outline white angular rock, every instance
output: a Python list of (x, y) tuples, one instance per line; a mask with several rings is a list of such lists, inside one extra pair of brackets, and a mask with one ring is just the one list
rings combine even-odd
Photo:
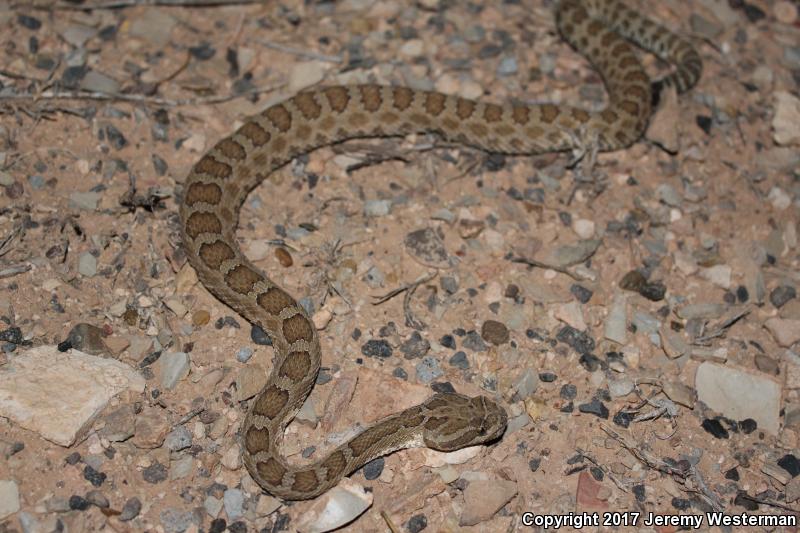
[(625, 344), (627, 341), (627, 299), (625, 295), (617, 292), (614, 297), (609, 313), (604, 323), (604, 338), (620, 344)]
[(325, 74), (325, 69), (322, 63), (315, 61), (306, 62), (297, 64), (292, 68), (289, 77), (289, 92), (294, 93), (317, 83), (323, 79)]
[(775, 93), (775, 108), (772, 125), (774, 130), (774, 140), (780, 145), (800, 144), (800, 99), (785, 91), (779, 91)]
[(181, 380), (188, 376), (190, 368), (188, 354), (184, 352), (170, 352), (162, 354), (157, 363), (157, 368), (161, 377), (160, 381), (163, 389), (171, 389)]
[(21, 353), (0, 369), (0, 416), (8, 418), (23, 428), (36, 432), (44, 438), (62, 446), (71, 446), (81, 433), (105, 407), (110, 399), (126, 389), (143, 392), (145, 384), (144, 378), (132, 368), (118, 361), (89, 355), (76, 350), (62, 353), (54, 346), (40, 346)]
[(435, 468), (442, 467), (446, 465), (462, 464), (472, 459), (481, 453), (483, 446), (480, 445), (463, 448), (452, 452), (442, 452), (427, 448), (423, 448), (422, 451), (424, 458), (424, 465)]
[(695, 388), (699, 399), (712, 409), (734, 420), (740, 421), (749, 418), (755, 419), (759, 428), (775, 436), (779, 431), (782, 388), (780, 384), (773, 379), (729, 366), (704, 361), (698, 368), (695, 378)]
[(783, 347), (789, 347), (800, 340), (800, 320), (786, 319), (774, 317), (767, 320), (764, 325), (769, 331), (775, 339), (778, 344)]
[(464, 492), (464, 509), (459, 519), (459, 525), (464, 526), (471, 526), (488, 520), (518, 493), (516, 482), (504, 480), (477, 480), (471, 481)]
[(0, 521), (10, 515), (19, 511), (20, 507), (19, 490), (16, 481), (12, 480), (0, 480)]
[(336, 529), (354, 520), (369, 508), (373, 501), (373, 494), (366, 492), (362, 486), (346, 477), (340, 484), (327, 492), (312, 504), (301, 518), (297, 525), (298, 531), (305, 533), (322, 533)]

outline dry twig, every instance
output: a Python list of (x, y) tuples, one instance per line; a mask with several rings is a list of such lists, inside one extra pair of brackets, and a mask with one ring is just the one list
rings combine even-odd
[(550, 265), (540, 261), (523, 257), (515, 257), (510, 260), (516, 263), (522, 263), (532, 267), (536, 267), (546, 269), (550, 269), (567, 275), (576, 281), (583, 281), (583, 278), (577, 274), (572, 272), (566, 268), (554, 265)]
[(102, 92), (62, 91), (47, 91), (40, 94), (25, 93), (0, 95), (0, 102), (22, 101), (65, 100), (122, 101), (173, 107), (222, 103), (238, 98), (272, 92), (286, 85), (282, 82), (270, 86), (254, 88), (240, 93), (192, 98), (174, 99), (136, 94), (110, 93)]
[(642, 449), (609, 427), (601, 424), (601, 429), (618, 442), (644, 465), (660, 472), (671, 475), (679, 481), (687, 492), (694, 492), (716, 511), (724, 511), (723, 505), (720, 500), (707, 486), (701, 474), (694, 464), (685, 469), (674, 466), (656, 457)]
[(418, 287), (434, 278), (438, 275), (438, 271), (435, 270), (418, 278), (414, 281), (392, 290), (384, 295), (380, 296), (373, 296), (374, 300), (372, 305), (379, 305), (400, 294), (405, 292), (403, 306), (406, 325), (415, 329), (420, 330), (425, 328), (425, 324), (415, 317), (410, 308), (411, 298)]
[(84, 11), (100, 9), (116, 9), (140, 6), (196, 7), (218, 7), (236, 5), (261, 4), (264, 0), (98, 0), (93, 2), (74, 3), (70, 2), (58, 2), (54, 4), (50, 2), (38, 2), (31, 5), (24, 2), (12, 5), (12, 8), (22, 7), (46, 10), (61, 10)]
[(343, 61), (343, 57), (336, 55), (328, 55), (291, 46), (263, 39), (259, 39), (258, 42), (269, 48), (293, 55), (310, 59), (314, 59), (325, 62), (340, 63)]

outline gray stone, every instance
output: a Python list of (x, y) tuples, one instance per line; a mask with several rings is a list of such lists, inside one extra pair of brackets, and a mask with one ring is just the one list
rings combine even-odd
[(783, 347), (789, 347), (800, 341), (800, 319), (785, 319), (774, 317), (767, 320), (764, 325), (774, 338), (779, 345)]
[(31, 187), (36, 190), (41, 189), (45, 184), (45, 178), (39, 174), (35, 174), (28, 177), (28, 181)]
[(81, 81), (80, 85), (81, 89), (92, 92), (100, 92), (104, 93), (115, 94), (119, 92), (120, 86), (118, 82), (112, 78), (98, 71), (90, 70)]
[(672, 207), (680, 207), (682, 204), (682, 199), (680, 194), (670, 185), (666, 183), (661, 183), (656, 189), (656, 197), (662, 202)]
[(567, 245), (561, 246), (548, 253), (542, 262), (548, 265), (564, 268), (583, 262), (593, 255), (602, 243), (600, 239), (590, 239), (580, 241), (574, 245)]
[(507, 76), (515, 74), (518, 70), (518, 66), (516, 58), (512, 56), (502, 58), (497, 68), (497, 74), (500, 76)]
[(511, 500), (518, 492), (516, 482), (499, 479), (493, 480), (472, 480), (464, 491), (464, 506), (459, 521), (460, 526), (472, 526), (488, 520)]
[(137, 517), (141, 511), (142, 507), (141, 501), (136, 497), (130, 497), (126, 502), (123, 507), (121, 514), (119, 516), (119, 520), (123, 522), (129, 521)]
[(758, 427), (770, 434), (777, 435), (779, 428), (782, 389), (779, 383), (767, 377), (731, 367), (710, 362), (704, 362), (698, 367), (695, 379), (695, 386), (699, 399), (712, 409), (734, 420), (754, 419), (758, 423)]
[(297, 63), (293, 66), (289, 74), (288, 89), (290, 93), (294, 93), (319, 82), (324, 78), (326, 69), (320, 61), (308, 61), (307, 62)]
[(102, 196), (97, 192), (72, 192), (69, 197), (69, 208), (78, 209), (91, 211), (95, 210)]
[(0, 520), (4, 519), (20, 510), (20, 505), (19, 490), (16, 481), (8, 479), (9, 480), (0, 480)]
[(611, 307), (604, 323), (604, 337), (607, 339), (617, 343), (623, 345), (627, 342), (627, 300), (624, 294), (617, 293), (614, 297)]
[(164, 389), (171, 389), (181, 380), (188, 376), (190, 367), (190, 362), (188, 354), (183, 352), (168, 352), (163, 354), (158, 360), (158, 364), (161, 375), (161, 384)]
[(252, 356), (254, 352), (253, 348), (247, 347), (242, 347), (237, 351), (236, 356), (237, 361), (243, 363), (247, 363)]
[(443, 375), (443, 371), (440, 367), (437, 359), (431, 356), (426, 356), (415, 367), (417, 379), (423, 383), (430, 383), (435, 379)]
[(539, 382), (538, 373), (527, 367), (516, 381), (513, 386), (514, 389), (521, 400), (528, 398), (534, 394), (538, 388)]
[(623, 378), (619, 379), (609, 379), (608, 384), (609, 394), (614, 398), (624, 397), (631, 393), (634, 389), (634, 382), (629, 378)]
[(391, 200), (367, 200), (364, 205), (364, 214), (368, 217), (380, 217), (388, 215), (391, 209), (392, 204)]
[(719, 318), (726, 310), (727, 306), (723, 304), (713, 303), (702, 303), (698, 304), (690, 304), (680, 308), (677, 312), (678, 316), (684, 319), (692, 319), (694, 318), (709, 319)]
[(710, 41), (715, 41), (718, 36), (725, 30), (720, 24), (711, 21), (693, 12), (690, 16), (690, 25), (694, 33), (699, 35)]
[(100, 436), (112, 442), (122, 442), (130, 438), (134, 434), (135, 420), (135, 414), (133, 405), (129, 404), (125, 404), (106, 415), (104, 419), (105, 425), (97, 432)]
[(161, 49), (169, 42), (171, 31), (177, 22), (174, 17), (166, 12), (151, 9), (142, 11), (141, 15), (131, 20), (129, 32), (132, 37), (138, 38), (156, 49)]
[(203, 505), (208, 515), (213, 518), (217, 518), (223, 507), (223, 501), (213, 496), (209, 495), (204, 501)]
[(224, 493), (223, 498), (223, 502), (226, 513), (230, 520), (236, 520), (244, 515), (244, 493), (238, 489), (227, 489)]
[(172, 430), (166, 437), (164, 443), (169, 450), (173, 452), (182, 450), (188, 448), (192, 445), (192, 434), (186, 426), (181, 425)]
[(166, 533), (182, 533), (188, 529), (192, 524), (194, 519), (194, 515), (192, 511), (185, 511), (175, 508), (169, 507), (160, 512), (159, 518)]
[(70, 24), (61, 34), (62, 38), (68, 43), (75, 47), (80, 48), (90, 39), (96, 35), (97, 30), (91, 27), (78, 24)]
[(190, 455), (188, 455), (170, 462), (169, 480), (174, 480), (183, 479), (191, 474), (194, 462), (194, 458)]
[(104, 330), (91, 324), (85, 323), (77, 323), (70, 331), (66, 340), (69, 344), (70, 348), (79, 350), (92, 355), (97, 355), (104, 354), (108, 352), (107, 346), (104, 341), (106, 335)]
[(781, 308), (789, 301), (797, 297), (796, 289), (790, 285), (780, 285), (771, 291), (769, 298), (771, 303), (777, 308)]
[(92, 277), (96, 274), (97, 270), (97, 259), (90, 252), (85, 252), (80, 254), (78, 262), (78, 271), (82, 276), (87, 277)]
[(42, 533), (41, 525), (34, 515), (23, 511), (18, 514), (18, 518), (23, 531), (23, 533)]
[(661, 323), (656, 317), (644, 311), (636, 310), (633, 314), (631, 322), (636, 328), (637, 332), (648, 334), (654, 334), (658, 333)]
[(385, 277), (382, 271), (376, 266), (371, 266), (368, 270), (364, 275), (362, 279), (370, 288), (376, 289), (384, 286), (385, 282)]
[(404, 239), (404, 243), (411, 256), (423, 264), (436, 268), (446, 268), (450, 266), (449, 257), (443, 242), (437, 233), (433, 228), (425, 228), (408, 233)]

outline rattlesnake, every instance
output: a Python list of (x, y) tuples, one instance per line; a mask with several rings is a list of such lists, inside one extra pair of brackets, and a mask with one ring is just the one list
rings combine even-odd
[(189, 261), (205, 286), (217, 298), (269, 333), (275, 348), (275, 364), (266, 386), (251, 404), (241, 429), (244, 464), (258, 484), (271, 494), (289, 500), (315, 498), (336, 484), (340, 479), (374, 458), (405, 447), (422, 446), (448, 451), (497, 439), (505, 430), (507, 419), (504, 409), (484, 396), (471, 398), (455, 393), (437, 393), (424, 403), (381, 420), (311, 465), (291, 466), (280, 453), (279, 446), (286, 424), (293, 418), (314, 385), (320, 365), (320, 347), (317, 333), (305, 310), (245, 257), (235, 239), (240, 207), (249, 191), (292, 158), (322, 146), (357, 137), (405, 135), (416, 132), (434, 132), (446, 139), (492, 152), (527, 154), (558, 151), (615, 150), (629, 146), (641, 136), (650, 116), (653, 87), (626, 37), (672, 64), (674, 72), (657, 83), (686, 91), (701, 77), (702, 61), (689, 43), (615, 0), (561, 0), (556, 9), (556, 22), (561, 35), (588, 59), (600, 73), (607, 88), (609, 105), (599, 113), (562, 105), (495, 105), (434, 92), (376, 85), (332, 86), (304, 91), (248, 119), (236, 132), (220, 141), (196, 163), (187, 177), (180, 211), (184, 244)]

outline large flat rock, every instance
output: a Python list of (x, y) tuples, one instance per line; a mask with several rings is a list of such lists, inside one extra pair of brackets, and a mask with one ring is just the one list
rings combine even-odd
[(127, 389), (139, 392), (144, 390), (145, 380), (136, 370), (118, 361), (94, 356), (75, 350), (61, 353), (53, 346), (40, 346), (21, 353), (0, 369), (0, 416), (8, 418), (23, 428), (36, 432), (44, 438), (62, 446), (71, 446), (115, 395)]
[(695, 386), (699, 399), (711, 408), (725, 416), (737, 421), (751, 418), (757, 422), (759, 428), (775, 436), (779, 430), (782, 389), (781, 385), (769, 377), (733, 367), (704, 361), (698, 368), (695, 379)]

